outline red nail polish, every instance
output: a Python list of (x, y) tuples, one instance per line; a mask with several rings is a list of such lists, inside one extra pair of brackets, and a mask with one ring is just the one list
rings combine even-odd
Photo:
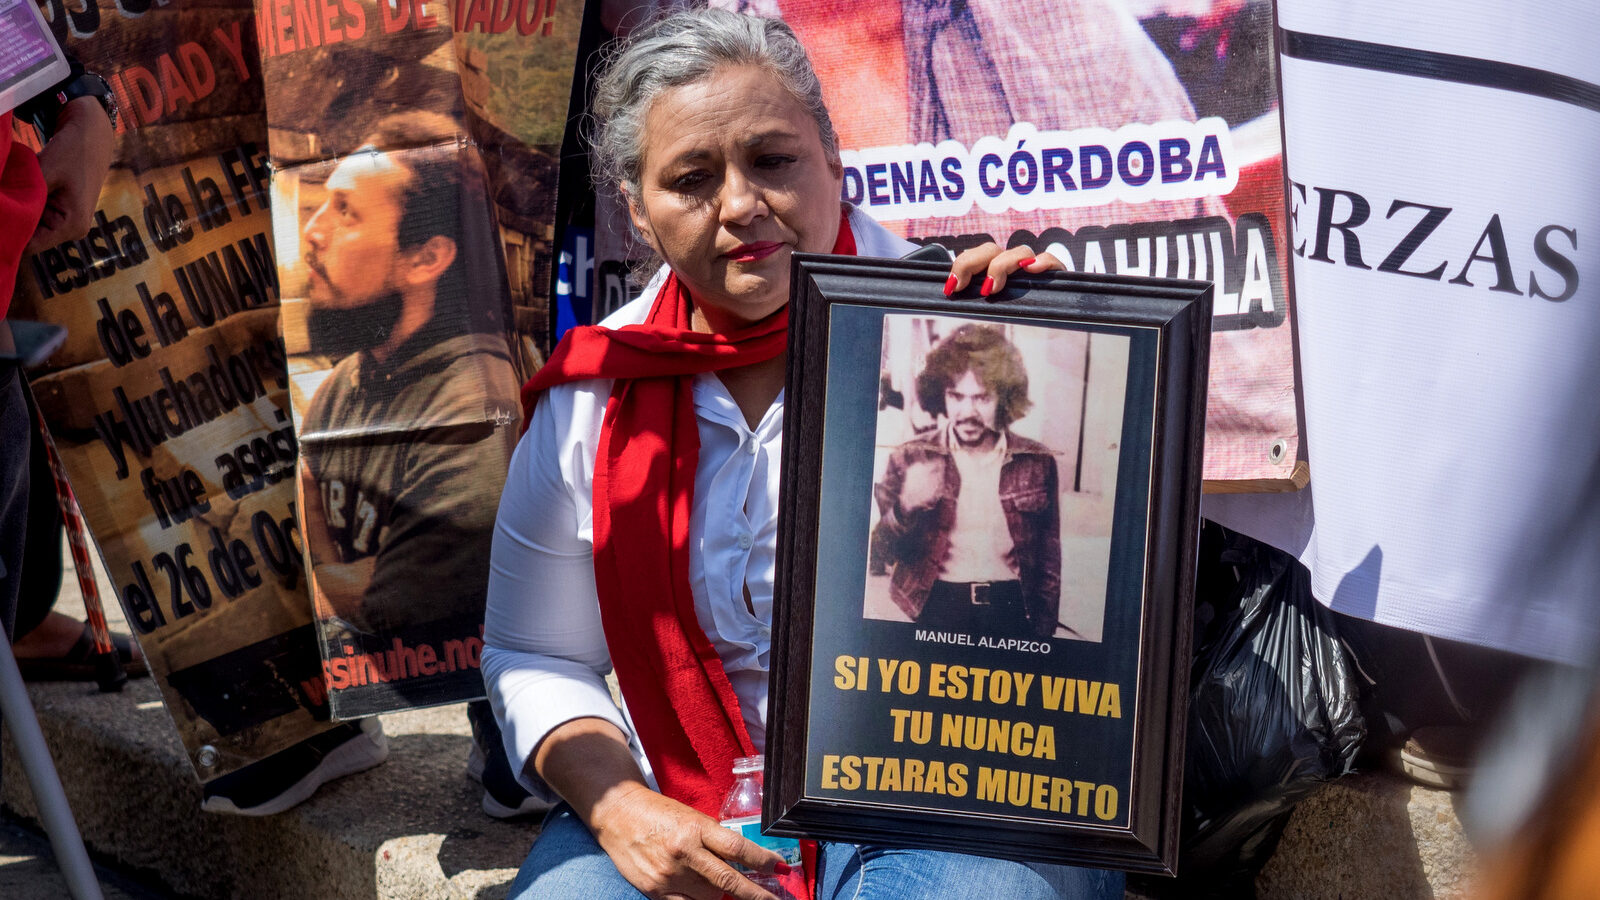
[(955, 291), (957, 284), (957, 277), (954, 275), (950, 275), (944, 286), (943, 292), (946, 297), (951, 296)]
[(792, 867), (785, 863), (779, 861), (774, 868), (774, 874), (781, 876), (788, 876), (792, 871)]
[(994, 291), (994, 282), (992, 277), (986, 277), (980, 289), (980, 296), (988, 296)]
[(1028, 258), (1020, 261), (1018, 264), (1018, 269), (1025, 269), (1036, 262), (1037, 258)]

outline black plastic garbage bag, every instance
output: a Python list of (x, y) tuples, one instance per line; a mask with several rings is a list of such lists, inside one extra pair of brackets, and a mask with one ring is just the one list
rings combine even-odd
[(1182, 896), (1253, 896), (1253, 878), (1271, 856), (1294, 805), (1324, 783), (1350, 771), (1365, 735), (1357, 668), (1351, 653), (1337, 633), (1334, 615), (1311, 596), (1308, 571), (1292, 557), (1260, 542), (1207, 523), (1203, 534), (1197, 598), (1195, 654), (1192, 671), (1184, 792), (1185, 815), (1178, 881)]

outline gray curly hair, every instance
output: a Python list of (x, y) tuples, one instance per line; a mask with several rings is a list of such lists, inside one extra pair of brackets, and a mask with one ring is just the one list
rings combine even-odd
[(669, 14), (637, 29), (607, 58), (598, 79), (593, 105), (594, 122), (590, 134), (593, 167), (598, 181), (623, 187), (633, 198), (639, 196), (643, 157), (644, 121), (655, 99), (667, 90), (700, 81), (724, 65), (756, 65), (772, 73), (788, 92), (808, 110), (818, 128), (823, 148), (829, 159), (838, 159), (837, 138), (822, 96), (821, 85), (801, 44), (788, 25), (778, 19), (749, 16), (718, 9), (696, 9)]

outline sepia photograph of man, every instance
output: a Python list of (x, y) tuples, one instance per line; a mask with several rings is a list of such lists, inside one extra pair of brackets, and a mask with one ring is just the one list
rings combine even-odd
[[(1126, 339), (1050, 327), (970, 321), (946, 317), (887, 316), (885, 330), (865, 617), (912, 622), (924, 629), (952, 634), (1038, 639), (1063, 638), (1099, 640), (1102, 623), (1122, 394), (1126, 376)], [(1114, 411), (1098, 391), (1092, 404), (1086, 387), (1092, 374), (1115, 391)], [(1120, 345), (1121, 360), (1105, 357)]]

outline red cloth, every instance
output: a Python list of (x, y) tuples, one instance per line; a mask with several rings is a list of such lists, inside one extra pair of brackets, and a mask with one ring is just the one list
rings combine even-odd
[(5, 319), (24, 249), (37, 227), (45, 206), (47, 191), (35, 154), (27, 146), (13, 142), (13, 116), (8, 112), (0, 115), (0, 319)]
[[(672, 273), (658, 293), (645, 323), (615, 329), (587, 326), (570, 330), (544, 367), (522, 388), (526, 423), (541, 392), (560, 383), (591, 378), (616, 379), (603, 418), (593, 489), (594, 566), (603, 627), (619, 685), (663, 793), (714, 818), (731, 787), (734, 759), (755, 754), (734, 692), (716, 652), (696, 618), (688, 576), (689, 523), (699, 446), (691, 387), (693, 374), (762, 362), (778, 356), (787, 344), (788, 308), (736, 334), (717, 335), (691, 331), (692, 297)], [(855, 240), (843, 215), (833, 254), (855, 255)], [(807, 889), (815, 866), (807, 865)]]

